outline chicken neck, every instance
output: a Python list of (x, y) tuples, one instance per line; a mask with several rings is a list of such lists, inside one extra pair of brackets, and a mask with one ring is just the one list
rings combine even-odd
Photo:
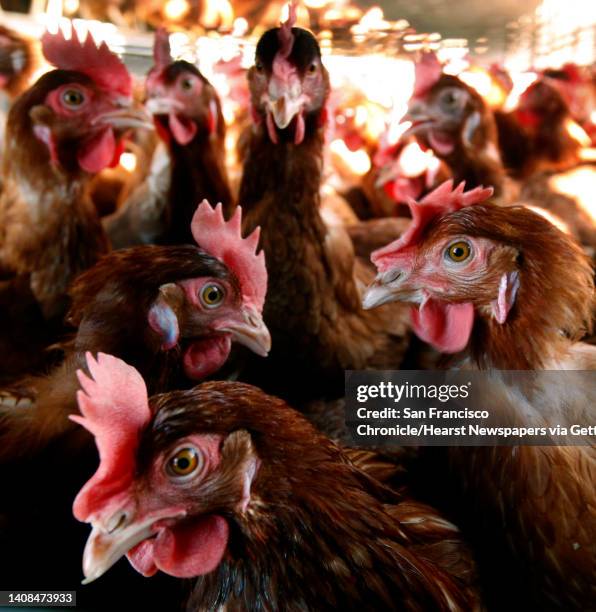
[(65, 296), (68, 285), (79, 273), (92, 266), (108, 249), (108, 242), (89, 194), (89, 177), (81, 173), (72, 176), (53, 166), (45, 160), (35, 166), (35, 172), (28, 172), (22, 164), (18, 163), (22, 154), (17, 155), (16, 160), (10, 155), (10, 148), (5, 158), (5, 179), (3, 191), (0, 197), (0, 216), (2, 220), (1, 260), (4, 265), (20, 275), (30, 275), (31, 290), (41, 306), (45, 317), (50, 318), (63, 314), (66, 305)]
[(167, 230), (161, 242), (172, 244), (195, 244), (190, 230), (191, 220), (198, 204), (205, 198), (214, 205), (221, 202), (224, 208), (224, 215), (228, 218), (231, 212), (232, 200), (223, 158), (223, 142), (203, 128), (188, 145), (181, 145), (172, 139), (170, 144), (171, 164), (171, 176), (168, 202), (165, 212)]
[[(283, 457), (275, 461), (275, 471), (264, 463), (259, 470), (268, 472), (262, 481), (255, 481), (247, 511), (237, 519), (234, 542), (230, 542), (229, 553), (216, 571), (198, 579), (188, 606), (191, 610), (224, 605), (229, 610), (259, 609), (264, 601), (273, 609), (309, 609), (326, 610), (349, 609), (442, 609), (450, 599), (465, 609), (474, 609), (474, 597), (430, 559), (417, 555), (409, 545), (412, 534), (390, 512), (400, 500), (397, 495), (346, 464), (337, 448), (331, 448), (328, 440), (320, 439), (315, 452), (297, 441), (284, 441)], [(286, 474), (284, 466), (290, 462), (295, 466)], [(302, 432), (304, 440), (313, 433)]]
[(353, 275), (354, 257), (350, 240), (346, 235), (341, 256), (334, 257), (332, 240), (320, 214), (320, 192), (324, 141), (323, 128), (316, 126), (314, 117), (307, 117), (307, 127), (304, 141), (299, 145), (281, 139), (277, 145), (271, 142), (263, 126), (257, 126), (249, 142), (239, 200), (245, 215), (245, 232), (261, 226), (261, 244), (266, 254), (269, 279), (267, 299), (264, 310), (264, 319), (273, 336), (273, 348), (268, 361), (287, 364), (283, 371), (326, 372), (331, 376), (340, 373), (343, 382), (343, 369), (353, 362), (346, 347), (348, 318), (360, 314), (360, 298)]

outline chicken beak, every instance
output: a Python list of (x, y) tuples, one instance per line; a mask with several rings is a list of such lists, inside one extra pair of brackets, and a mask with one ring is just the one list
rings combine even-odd
[(116, 109), (101, 114), (94, 120), (94, 124), (107, 125), (116, 129), (122, 130), (131, 129), (145, 129), (154, 130), (152, 118), (143, 107), (133, 107), (130, 101), (126, 99), (122, 99), (118, 101)]
[(234, 341), (245, 346), (262, 357), (266, 357), (271, 348), (271, 338), (270, 333), (261, 316), (254, 307), (245, 305), (241, 308), (238, 318), (230, 319), (226, 319), (218, 330), (222, 332), (230, 333)]
[(390, 302), (395, 300), (391, 291), (388, 287), (373, 282), (366, 290), (363, 296), (362, 303), (363, 310), (369, 310)]
[(145, 107), (148, 113), (152, 115), (168, 115), (172, 113), (177, 113), (184, 109), (184, 105), (179, 101), (174, 98), (165, 96), (162, 97), (156, 96), (148, 99), (145, 103)]
[(85, 547), (83, 557), (83, 571), (85, 578), (81, 584), (88, 584), (104, 574), (122, 557), (130, 550), (138, 544), (153, 535), (152, 527), (153, 518), (150, 522), (135, 524), (122, 528), (118, 528), (111, 532), (107, 533), (98, 525), (94, 525)]
[(409, 291), (404, 291), (402, 284), (404, 275), (398, 270), (391, 270), (379, 274), (370, 286), (366, 289), (362, 298), (362, 306), (364, 310), (369, 310), (391, 302), (400, 301), (407, 301)]
[(275, 100), (270, 100), (268, 105), (274, 121), (276, 125), (279, 129), (285, 129), (296, 115), (302, 110), (303, 104), (302, 96), (294, 97), (285, 94)]
[(410, 104), (406, 113), (402, 118), (401, 122), (410, 122), (411, 126), (404, 132), (403, 137), (416, 134), (424, 130), (434, 123), (436, 119), (430, 112), (425, 103), (421, 101), (417, 101)]
[(157, 528), (155, 524), (159, 521), (181, 519), (186, 513), (182, 510), (175, 511), (171, 508), (159, 515), (154, 514), (139, 521), (130, 520), (125, 512), (118, 512), (104, 525), (102, 521), (93, 521), (91, 533), (86, 543), (83, 555), (83, 571), (85, 578), (81, 584), (89, 584), (104, 574), (121, 558), (136, 546), (145, 540), (155, 535)]

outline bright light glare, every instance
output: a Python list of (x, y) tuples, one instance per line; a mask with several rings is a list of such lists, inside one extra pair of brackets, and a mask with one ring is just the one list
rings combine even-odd
[(423, 151), (416, 142), (410, 142), (402, 150), (399, 157), (399, 162), (400, 174), (406, 177), (411, 178), (419, 176), (428, 170), (433, 164), (433, 160), (438, 161), (431, 151)]
[(591, 217), (592, 221), (596, 224), (596, 202), (593, 194), (596, 193), (596, 171), (588, 166), (583, 166), (561, 174), (554, 175), (549, 181), (549, 185), (554, 191), (562, 194), (574, 199), (583, 210)]
[(168, 0), (164, 7), (164, 14), (167, 19), (172, 21), (176, 21), (182, 18), (187, 14), (190, 9), (189, 3), (185, 0)]
[(537, 74), (533, 72), (511, 72), (510, 75), (513, 83), (513, 87), (504, 105), (504, 110), (509, 111), (517, 107), (520, 97), (523, 93), (537, 78)]
[(336, 139), (331, 142), (330, 147), (331, 152), (336, 155), (339, 159), (340, 164), (344, 165), (346, 169), (355, 175), (359, 176), (363, 176), (370, 170), (371, 164), (368, 154), (363, 150), (351, 151), (347, 146), (344, 141), (340, 139)]
[(564, 127), (568, 134), (575, 140), (583, 146), (588, 147), (591, 145), (591, 139), (583, 128), (576, 122), (569, 118), (565, 122)]
[(124, 152), (120, 157), (120, 164), (127, 172), (132, 173), (136, 169), (137, 163), (137, 159), (135, 154), (131, 152)]

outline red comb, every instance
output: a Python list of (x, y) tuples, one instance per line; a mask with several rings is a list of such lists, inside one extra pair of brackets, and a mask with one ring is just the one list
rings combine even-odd
[(52, 34), (46, 31), (41, 39), (43, 55), (49, 63), (60, 69), (80, 72), (88, 76), (104, 89), (128, 97), (132, 96), (132, 81), (129, 73), (121, 59), (109, 49), (104, 41), (98, 47), (89, 32), (84, 42), (79, 40), (76, 30), (72, 28), (71, 39), (66, 39), (62, 31)]
[(173, 60), (171, 53), (169, 38), (169, 34), (165, 28), (161, 27), (156, 30), (154, 40), (153, 52), (155, 67), (159, 70), (161, 70), (168, 66)]
[(100, 458), (100, 465), (95, 473), (78, 494), (73, 505), (73, 512), (77, 519), (85, 521), (110, 498), (128, 489), (134, 478), (135, 459), (140, 433), (150, 421), (151, 415), (145, 383), (136, 369), (117, 358), (98, 352), (97, 360), (87, 351), (86, 359), (91, 378), (81, 370), (76, 371), (82, 388), (76, 394), (82, 416), (71, 414), (70, 419), (80, 424), (94, 435)]
[(288, 17), (286, 21), (281, 23), (278, 33), (278, 39), (281, 46), (278, 55), (283, 58), (287, 58), (291, 53), (293, 47), (294, 39), (292, 29), (296, 23), (297, 19), (297, 2), (293, 0), (288, 3)]
[(442, 67), (435, 53), (431, 52), (424, 52), (415, 65), (415, 82), (413, 95), (416, 97), (424, 95), (439, 79), (442, 73)]
[(229, 221), (224, 220), (221, 202), (213, 209), (207, 200), (203, 200), (196, 210), (191, 223), (191, 230), (194, 238), (200, 247), (226, 264), (239, 280), (243, 297), (246, 302), (254, 306), (261, 312), (264, 304), (267, 287), (267, 272), (264, 251), (256, 253), (261, 230), (258, 226), (247, 238), (242, 238), (241, 229), (241, 223), (242, 213), (239, 205)]
[(480, 187), (464, 192), (465, 182), (462, 182), (453, 190), (453, 180), (448, 180), (427, 195), (419, 203), (412, 199), (406, 200), (412, 215), (412, 221), (406, 232), (398, 239), (382, 248), (373, 252), (370, 259), (376, 266), (379, 272), (383, 272), (391, 267), (393, 256), (398, 252), (416, 243), (427, 226), (434, 219), (456, 211), (468, 206), (480, 203), (491, 197), (494, 191), (492, 187), (485, 188)]

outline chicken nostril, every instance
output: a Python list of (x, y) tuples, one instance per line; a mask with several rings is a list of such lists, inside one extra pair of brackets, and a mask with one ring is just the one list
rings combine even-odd
[(111, 534), (115, 531), (124, 527), (127, 522), (128, 516), (125, 511), (121, 511), (112, 516), (112, 517), (108, 523), (107, 528), (107, 533)]
[(399, 279), (401, 275), (401, 270), (390, 270), (378, 275), (377, 280), (382, 283), (387, 284), (391, 283)]
[(251, 313), (245, 313), (245, 319), (248, 324), (253, 327), (258, 327), (259, 323), (256, 317)]

